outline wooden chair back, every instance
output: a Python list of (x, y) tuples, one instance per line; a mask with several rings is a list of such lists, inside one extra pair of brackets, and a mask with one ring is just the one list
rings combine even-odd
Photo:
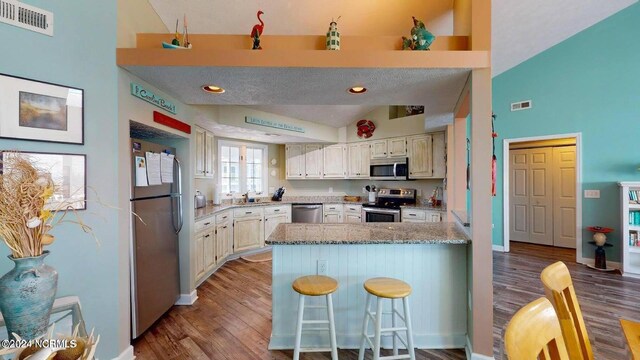
[(563, 262), (559, 261), (550, 265), (543, 270), (541, 274), (541, 280), (545, 289), (545, 293), (547, 298), (552, 304), (557, 314), (569, 355), (571, 360), (593, 360), (594, 358), (592, 349), (582, 314), (569, 271)]
[(563, 338), (562, 333), (558, 319), (551, 303), (546, 298), (539, 298), (520, 309), (513, 317), (507, 326), (505, 334), (505, 346), (508, 360), (569, 360), (569, 358)]

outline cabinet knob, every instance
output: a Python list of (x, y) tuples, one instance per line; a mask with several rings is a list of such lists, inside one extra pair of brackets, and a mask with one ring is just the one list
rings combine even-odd
[(393, 152), (390, 152), (390, 154), (393, 154)]

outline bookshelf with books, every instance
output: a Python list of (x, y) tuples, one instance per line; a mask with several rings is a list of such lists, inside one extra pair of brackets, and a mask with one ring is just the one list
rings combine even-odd
[(640, 277), (640, 182), (620, 182), (619, 184), (621, 191), (621, 216), (622, 222), (621, 226), (622, 232), (622, 255), (623, 275), (627, 276)]

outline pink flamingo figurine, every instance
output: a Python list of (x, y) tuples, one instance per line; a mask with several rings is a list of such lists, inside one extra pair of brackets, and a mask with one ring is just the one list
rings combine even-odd
[(251, 32), (251, 36), (253, 39), (253, 48), (251, 49), (262, 49), (260, 45), (260, 37), (263, 32), (264, 28), (264, 23), (261, 18), (260, 16), (264, 14), (264, 12), (260, 10), (257, 13), (257, 17), (260, 23), (253, 26), (253, 28)]

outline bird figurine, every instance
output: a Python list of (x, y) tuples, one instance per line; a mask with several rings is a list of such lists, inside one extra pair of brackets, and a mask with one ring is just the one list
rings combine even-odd
[(412, 17), (414, 26), (411, 30), (411, 39), (407, 39), (412, 40), (412, 44), (411, 44), (403, 38), (403, 49), (422, 50), (429, 50), (430, 46), (435, 39), (434, 35), (425, 28), (424, 22), (413, 17)]
[(260, 44), (260, 36), (262, 35), (264, 28), (264, 23), (260, 16), (264, 14), (265, 13), (261, 10), (260, 9), (257, 13), (257, 17), (260, 23), (253, 26), (251, 33), (251, 36), (253, 40), (253, 45), (252, 49), (262, 49), (261, 45)]

